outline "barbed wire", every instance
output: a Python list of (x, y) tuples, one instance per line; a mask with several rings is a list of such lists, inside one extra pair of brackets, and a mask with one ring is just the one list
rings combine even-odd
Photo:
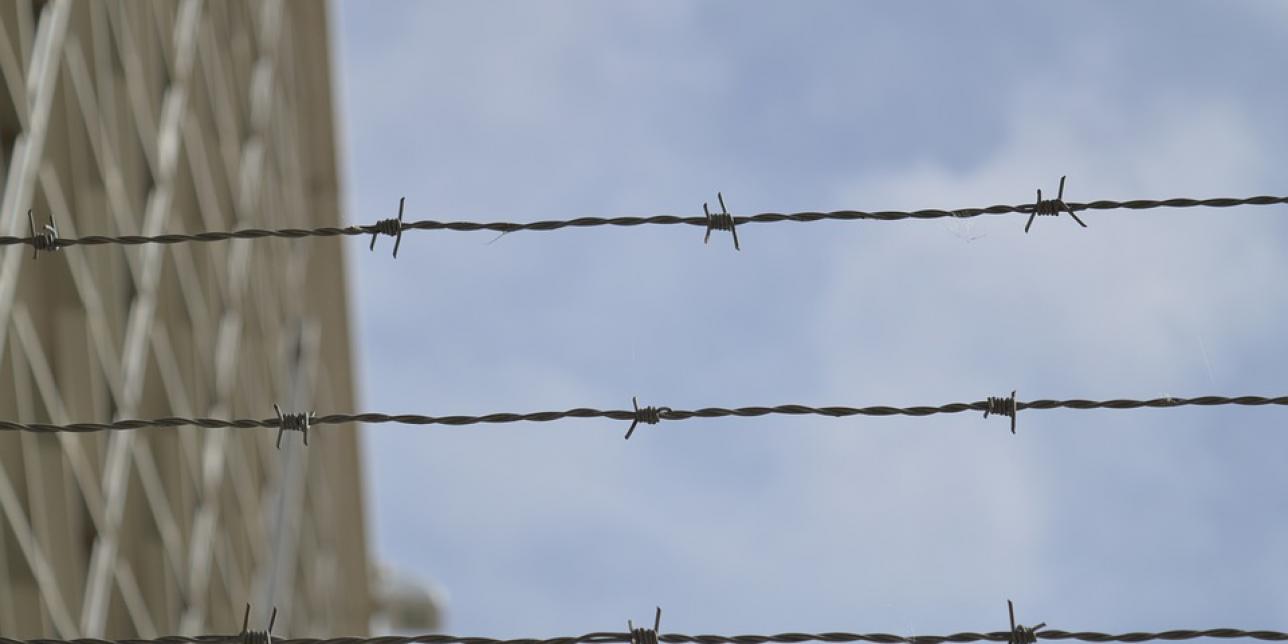
[(976, 411), (1008, 417), (1012, 420), (1012, 432), (1016, 413), (1027, 410), (1076, 409), (1080, 410), (1105, 409), (1171, 408), (1189, 406), (1288, 406), (1288, 396), (1267, 397), (1257, 396), (1176, 398), (1089, 400), (1082, 399), (1017, 401), (1013, 392), (1009, 397), (994, 397), (974, 402), (957, 402), (934, 406), (915, 406), (909, 407), (879, 406), (857, 407), (835, 406), (816, 407), (794, 404), (729, 408), (709, 407), (692, 410), (637, 406), (632, 410), (605, 410), (588, 408), (522, 413), (502, 412), (476, 416), (460, 415), (442, 416), (372, 413), (313, 415), (282, 413), (266, 419), (233, 419), (170, 417), (147, 419), (125, 419), (107, 423), (79, 423), (65, 424), (25, 423), (0, 420), (0, 431), (21, 431), (37, 433), (119, 431), (149, 428), (171, 428), (189, 426), (211, 429), (239, 429), (272, 428), (288, 431), (302, 431), (309, 426), (351, 423), (464, 426), (468, 425), (522, 422), (547, 422), (571, 418), (604, 418), (633, 422), (626, 438), (638, 423), (655, 424), (661, 421), (679, 421), (697, 418), (741, 417), (746, 418), (770, 415), (817, 415), (837, 418), (855, 416), (909, 416), (918, 417)]
[[(769, 635), (657, 634), (657, 640), (670, 644), (754, 644), (816, 642), (842, 643), (855, 642), (869, 642), (877, 644), (933, 644), (983, 642), (1015, 642), (1015, 635), (1010, 631), (962, 632), (946, 635), (925, 635), (905, 636), (883, 633), (859, 633), (837, 632), (813, 633), (784, 633)], [(272, 635), (273, 644), (635, 644), (636, 638), (633, 632), (596, 632), (578, 636), (504, 639), (443, 635), (312, 638), (287, 638)], [(1218, 628), (1203, 630), (1173, 630), (1158, 632), (1133, 632), (1114, 634), (1091, 631), (1035, 630), (1033, 637), (1043, 640), (1071, 640), (1089, 642), (1122, 642), (1177, 641), (1204, 638), (1233, 639), (1253, 639), (1265, 641), (1288, 641), (1288, 633), (1270, 630), (1246, 630), (1230, 628)], [(152, 639), (129, 639), (109, 640), (92, 638), (23, 640), (0, 638), (0, 644), (231, 644), (243, 642), (241, 633), (231, 635), (169, 636)]]
[(550, 231), (572, 227), (663, 225), (685, 225), (706, 227), (708, 239), (711, 230), (729, 230), (736, 235), (735, 226), (750, 223), (760, 223), (874, 220), (895, 221), (910, 219), (971, 218), (985, 215), (1024, 214), (1032, 216), (1095, 210), (1211, 207), (1224, 208), (1245, 205), (1265, 205), (1288, 204), (1288, 196), (1256, 196), (1244, 198), (1217, 198), (1205, 199), (1177, 198), (1158, 200), (1067, 202), (1061, 199), (1043, 200), (1039, 197), (1035, 203), (949, 210), (929, 209), (910, 211), (868, 211), (846, 210), (829, 212), (763, 213), (746, 216), (733, 216), (725, 212), (700, 216), (654, 215), (650, 216), (584, 217), (567, 220), (546, 220), (524, 223), (420, 220), (407, 222), (402, 220), (403, 201), (397, 219), (385, 219), (372, 224), (337, 227), (262, 229), (253, 228), (221, 232), (178, 233), (155, 235), (93, 235), (77, 237), (58, 237), (52, 223), (39, 233), (32, 223), (29, 237), (0, 236), (0, 246), (23, 244), (32, 246), (34, 251), (50, 251), (73, 246), (163, 244), (224, 241), (236, 239), (332, 237), (372, 235), (372, 249), (376, 236), (383, 234), (396, 237), (395, 258), (402, 232), (410, 230), (489, 231), (507, 233), (522, 231)]
[(1119, 642), (1176, 641), (1204, 638), (1233, 639), (1244, 638), (1268, 641), (1288, 641), (1288, 633), (1270, 630), (1249, 630), (1226, 628), (1112, 634), (1092, 631), (1066, 631), (1046, 628), (1045, 621), (1029, 628), (1016, 622), (1013, 603), (1008, 600), (1010, 627), (1008, 631), (980, 632), (961, 632), (948, 635), (926, 635), (904, 636), (885, 633), (861, 633), (839, 632), (809, 633), (792, 632), (769, 635), (734, 635), (658, 633), (662, 611), (658, 607), (653, 629), (635, 626), (628, 622), (628, 632), (593, 632), (578, 636), (504, 639), (436, 634), (405, 636), (312, 638), (286, 638), (271, 635), (276, 609), (266, 631), (248, 630), (249, 608), (240, 632), (232, 635), (169, 636), (153, 639), (131, 639), (109, 640), (95, 638), (18, 640), (0, 637), (0, 644), (659, 644), (753, 644), (819, 642), (837, 643), (868, 642), (879, 644), (932, 644), (984, 642), (1007, 642), (1011, 644), (1034, 644), (1039, 640), (1073, 640), (1089, 642)]

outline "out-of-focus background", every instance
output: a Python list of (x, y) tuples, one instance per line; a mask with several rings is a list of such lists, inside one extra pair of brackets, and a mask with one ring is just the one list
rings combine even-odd
[[(405, 195), (408, 220), (525, 221), (593, 215), (696, 214), (722, 190), (732, 213), (974, 207), (1029, 202), (1068, 174), (1068, 200), (1285, 195), (1288, 160), (1288, 9), (1265, 2), (873, 3), (87, 3), (22, 1), (0, 6), (0, 114), (5, 180), (0, 234), (25, 234), (27, 207), (67, 236), (362, 224), (393, 216)], [(591, 420), (471, 427), (324, 427), (274, 450), (272, 432), (156, 430), (87, 436), (0, 435), (0, 634), (11, 637), (233, 632), (248, 601), (254, 628), (277, 605), (279, 635), (441, 630), (493, 637), (570, 635), (648, 621), (660, 604), (665, 632), (883, 631), (910, 634), (1004, 630), (1006, 598), (1016, 599), (1021, 622), (1111, 632), (1228, 626), (1284, 629), (1288, 614), (1288, 479), (1282, 409), (1207, 409), (1022, 412), (1016, 437), (1004, 421), (970, 414), (921, 418), (760, 418), (663, 422), (622, 441), (625, 424)], [(391, 240), (344, 239), (68, 249), (33, 259), (25, 246), (0, 251), (0, 416), (30, 422), (183, 415), (267, 417), (275, 401), (294, 409), (457, 415), (643, 404), (673, 406), (942, 404), (1018, 392), (1021, 399), (1284, 394), (1288, 309), (1285, 207), (1085, 213), (1086, 230), (1067, 218), (984, 217), (972, 220), (743, 225), (738, 253), (727, 234), (664, 226), (515, 233), (408, 232), (394, 261)]]
[[(28, 208), (42, 227), (51, 218), (62, 236), (334, 225), (341, 220), (330, 19), (320, 2), (38, 2), (19, 0), (0, 4), (0, 172), (4, 177), (0, 235), (28, 235)], [(299, 633), (365, 632), (382, 591), (369, 566), (359, 443), (354, 427), (314, 433), (307, 452), (293, 438), (278, 452), (269, 433), (195, 430), (46, 435), (6, 433), (0, 439), (0, 627), (5, 637), (108, 637), (237, 632), (247, 603), (254, 606), (254, 628), (264, 629), (275, 604), (283, 627)], [(7, 246), (0, 256), (0, 416), (25, 422), (63, 423), (160, 416), (272, 417), (275, 402), (291, 410), (355, 405), (346, 267), (336, 239), (317, 244), (235, 242), (197, 245), (80, 247), (33, 258), (27, 246)]]

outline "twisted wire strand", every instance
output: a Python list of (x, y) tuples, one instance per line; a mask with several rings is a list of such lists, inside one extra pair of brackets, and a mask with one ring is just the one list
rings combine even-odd
[[(895, 407), (889, 406), (852, 407), (838, 406), (816, 407), (795, 404), (730, 408), (710, 407), (693, 410), (659, 408), (655, 411), (660, 420), (673, 421), (697, 418), (756, 417), (771, 415), (817, 415), (837, 418), (853, 416), (923, 416), (990, 410), (993, 404), (988, 399), (969, 403), (957, 402), (934, 406)], [(484, 423), (547, 422), (569, 418), (604, 418), (634, 422), (639, 418), (635, 410), (604, 410), (589, 408), (575, 408), (562, 411), (547, 411), (524, 413), (501, 412), (478, 416), (432, 416), (412, 414), (393, 415), (381, 413), (336, 414), (309, 417), (312, 426), (350, 423), (465, 426)], [(282, 419), (232, 419), (166, 417), (153, 419), (127, 419), (106, 423), (77, 423), (65, 425), (0, 421), (0, 431), (23, 431), (36, 433), (117, 431), (138, 429), (193, 426), (210, 429), (281, 428)], [(1170, 408), (1188, 406), (1288, 406), (1288, 396), (1267, 397), (1257, 396), (1204, 396), (1193, 398), (1117, 399), (1096, 401), (1083, 399), (1016, 401), (1016, 411), (1028, 410), (1075, 409), (1081, 410), (1104, 409)]]
[[(163, 244), (194, 242), (215, 242), (236, 239), (330, 237), (393, 234), (392, 224), (383, 221), (372, 224), (338, 227), (267, 229), (246, 229), (231, 231), (147, 236), (133, 235), (94, 235), (71, 238), (58, 237), (53, 243), (58, 249), (73, 246)], [(684, 225), (708, 227), (712, 220), (702, 216), (653, 215), (655, 216), (584, 217), (567, 220), (547, 220), (524, 223), (421, 220), (401, 223), (400, 230), (492, 231), (506, 233), (521, 231), (549, 231), (572, 227), (661, 225)], [(1038, 209), (1034, 203), (953, 210), (929, 209), (910, 211), (865, 211), (847, 210), (830, 212), (764, 213), (746, 216), (731, 216), (733, 224), (759, 223), (873, 220), (894, 221), (909, 219), (970, 218), (983, 215), (1032, 214)], [(1265, 205), (1288, 204), (1288, 196), (1255, 196), (1246, 198), (1236, 198), (1141, 200), (1120, 201), (1064, 202), (1071, 211), (1097, 210), (1210, 207), (1223, 208), (1244, 205)], [(30, 237), (0, 236), (0, 246), (21, 244), (34, 245), (50, 242), (38, 235)]]
[[(783, 633), (771, 635), (691, 635), (670, 633), (658, 635), (658, 641), (670, 644), (754, 644), (814, 642), (846, 643), (851, 642), (871, 642), (877, 644), (935, 644), (981, 642), (1009, 642), (1012, 636), (1010, 631), (987, 632), (963, 632), (947, 635), (928, 635), (904, 636), (882, 633), (857, 633), (837, 632), (815, 633)], [(273, 644), (629, 644), (632, 640), (632, 632), (597, 632), (573, 637), (502, 639), (445, 635), (315, 638), (294, 638), (272, 637)], [(1135, 632), (1112, 634), (1098, 632), (1046, 629), (1033, 633), (1040, 640), (1074, 640), (1088, 642), (1115, 642), (1176, 641), (1203, 638), (1234, 639), (1253, 639), (1265, 641), (1288, 641), (1288, 633), (1268, 630), (1245, 630), (1229, 628), (1202, 630), (1172, 630), (1160, 632)], [(171, 636), (154, 639), (133, 639), (111, 640), (83, 638), (69, 640), (49, 639), (18, 640), (0, 637), (0, 644), (233, 644), (242, 642), (240, 635), (208, 635), (195, 637)]]

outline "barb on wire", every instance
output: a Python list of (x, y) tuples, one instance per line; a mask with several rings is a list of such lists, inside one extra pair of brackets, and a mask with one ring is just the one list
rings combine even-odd
[(1007, 601), (1010, 620), (1011, 633), (1010, 644), (1035, 644), (1037, 640), (1037, 631), (1045, 627), (1045, 622), (1039, 624), (1033, 627), (1025, 627), (1016, 623), (1014, 609), (1012, 601), (1008, 599)]
[(303, 444), (308, 447), (308, 432), (310, 425), (316, 418), (315, 412), (303, 413), (293, 413), (283, 414), (276, 402), (273, 406), (277, 417), (277, 426), (279, 430), (277, 435), (276, 448), (280, 450), (283, 433), (287, 431), (300, 431), (303, 435)]
[(38, 234), (35, 227), (32, 210), (28, 209), (27, 214), (31, 243), (33, 250), (33, 259), (38, 259), (40, 251), (54, 252), (58, 250), (61, 245), (55, 223), (51, 213), (49, 223), (45, 225), (42, 231)]
[(245, 610), (242, 628), (237, 637), (241, 644), (272, 644), (273, 640), (271, 635), (277, 614), (277, 610), (274, 606), (267, 630), (263, 631), (254, 631), (248, 630), (250, 610), (251, 608), (248, 603)]
[(740, 246), (737, 234), (735, 218), (728, 211), (723, 200), (722, 193), (718, 192), (718, 200), (722, 211), (713, 215), (709, 210), (708, 203), (704, 202), (703, 207), (706, 223), (706, 233), (704, 239), (704, 244), (709, 243), (710, 234), (712, 230), (727, 230), (731, 232), (733, 239), (735, 250), (740, 251)]
[(393, 256), (396, 260), (401, 241), (403, 226), (403, 220), (405, 197), (400, 198), (398, 214), (397, 219), (385, 219), (377, 221), (372, 227), (373, 229), (369, 250), (374, 250), (374, 246), (378, 235), (383, 234), (396, 237), (395, 244), (393, 251)]
[(1009, 397), (989, 397), (987, 400), (988, 407), (984, 410), (984, 417), (988, 418), (989, 414), (1005, 416), (1009, 416), (1011, 420), (1011, 433), (1015, 435), (1018, 408), (1018, 404), (1016, 398), (1016, 392), (1014, 389)]
[(629, 440), (639, 423), (654, 425), (661, 421), (663, 413), (671, 413), (670, 407), (659, 407), (648, 406), (641, 409), (638, 405), (636, 397), (632, 397), (634, 412), (631, 424), (624, 438)]
[[(1027, 214), (1032, 218), (1059, 201), (1071, 215), (1079, 211), (1096, 210), (1211, 207), (1224, 208), (1236, 206), (1288, 204), (1288, 196), (1256, 196), (1244, 198), (1218, 198), (1202, 199), (1180, 198), (1152, 200), (1064, 202), (1059, 194), (1056, 200), (1050, 200), (1051, 206), (1043, 206), (1043, 202), (947, 210), (927, 209), (912, 211), (868, 211), (848, 210), (828, 212), (809, 211), (792, 213), (767, 212), (748, 216), (734, 216), (727, 213), (707, 213), (703, 216), (653, 215), (649, 216), (583, 217), (566, 220), (547, 220), (524, 223), (425, 220), (399, 223), (398, 232), (410, 230), (491, 231), (506, 233), (521, 231), (551, 231), (569, 227), (664, 225), (686, 225), (720, 229), (728, 215), (729, 231), (734, 232), (737, 225), (759, 223), (875, 220), (896, 221), (909, 219), (970, 218), (986, 215)], [(130, 235), (109, 236), (95, 235), (72, 238), (54, 238), (53, 242), (57, 247), (105, 245), (171, 244), (193, 242), (215, 242), (236, 239), (330, 237), (387, 234), (394, 226), (385, 222), (345, 227), (323, 227), (308, 229), (246, 229), (223, 232), (176, 233), (150, 236)], [(23, 244), (35, 247), (50, 244), (46, 235), (36, 235), (34, 228), (30, 237), (0, 236), (0, 246)]]
[(1067, 212), (1080, 225), (1084, 228), (1088, 227), (1076, 214), (1072, 208), (1062, 200), (1066, 177), (1061, 176), (1057, 198), (1053, 200), (1043, 200), (1041, 189), (1037, 189), (1037, 198), (1025, 227), (1025, 231), (1027, 235), (1036, 216), (1057, 216), (1062, 212)]
[[(767, 635), (667, 634), (656, 635), (656, 642), (667, 644), (798, 644), (804, 642), (822, 642), (835, 644), (855, 642), (868, 642), (876, 644), (966, 644), (976, 642), (1011, 643), (1015, 637), (1013, 630), (992, 632), (961, 632), (945, 635), (926, 635), (904, 636), (886, 633), (825, 632), (821, 633), (791, 632)], [(581, 635), (546, 638), (497, 639), (484, 637), (435, 634), (404, 636), (309, 638), (272, 638), (273, 644), (635, 644), (637, 635), (633, 632), (594, 632)], [(1231, 628), (1217, 628), (1204, 630), (1171, 630), (1159, 632), (1132, 632), (1116, 634), (1091, 631), (1067, 631), (1048, 629), (1032, 633), (1034, 640), (1072, 640), (1097, 643), (1116, 642), (1178, 641), (1205, 638), (1234, 639), (1250, 639), (1279, 642), (1288, 641), (1288, 633), (1274, 630), (1246, 630)], [(237, 644), (242, 641), (242, 635), (171, 636), (149, 640), (145, 639), (113, 640), (91, 639), (58, 640), (54, 639), (22, 640), (0, 638), (0, 644)]]
[[(147, 428), (194, 426), (210, 429), (233, 428), (237, 429), (270, 428), (292, 431), (297, 421), (306, 425), (326, 425), (350, 423), (465, 426), (469, 425), (523, 422), (547, 422), (570, 418), (598, 418), (649, 423), (654, 411), (636, 406), (634, 410), (604, 410), (588, 408), (522, 413), (501, 412), (478, 416), (435, 416), (408, 414), (393, 415), (380, 413), (333, 414), (324, 416), (308, 415), (307, 422), (294, 420), (303, 414), (286, 415), (265, 419), (231, 419), (168, 417), (152, 419), (128, 419), (105, 423), (76, 423), (70, 424), (24, 423), (0, 420), (0, 431), (24, 431), (33, 433), (119, 431)], [(659, 420), (686, 420), (696, 418), (740, 417), (745, 418), (773, 415), (816, 415), (837, 418), (855, 416), (907, 416), (918, 417), (974, 411), (996, 412), (999, 403), (982, 400), (968, 403), (957, 402), (933, 406), (896, 407), (890, 406), (851, 407), (841, 406), (814, 407), (795, 404), (730, 408), (710, 407), (693, 410), (654, 408)], [(1118, 399), (1098, 401), (1085, 399), (1016, 401), (1013, 410), (1090, 409), (1122, 410), (1144, 408), (1169, 408), (1187, 406), (1288, 406), (1288, 396), (1267, 397), (1257, 396), (1204, 396), (1194, 398)], [(1012, 407), (1008, 399), (1004, 399), (1006, 407)]]
[(631, 644), (659, 644), (658, 630), (660, 626), (661, 609), (657, 606), (654, 626), (651, 630), (643, 627), (636, 629), (632, 622), (628, 619), (628, 630), (631, 635)]

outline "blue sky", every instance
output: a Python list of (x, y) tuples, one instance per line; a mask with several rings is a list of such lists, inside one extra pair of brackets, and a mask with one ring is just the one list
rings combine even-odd
[[(735, 3), (731, 2), (343, 3), (336, 5), (337, 77), (349, 221), (364, 224), (392, 215), (404, 195), (408, 218), (491, 221), (669, 213), (694, 216), (721, 190), (732, 212), (957, 208), (1030, 201), (1068, 175), (1067, 200), (1284, 195), (1288, 142), (1288, 9), (1279, 2)], [(923, 634), (1006, 628), (1005, 599), (1016, 600), (1021, 622), (1113, 631), (1226, 626), (1282, 629), (1288, 622), (1288, 474), (1282, 409), (1214, 409), (1022, 412), (1016, 437), (1003, 421), (971, 414), (923, 418), (789, 418), (695, 420), (646, 426), (624, 442), (625, 423), (591, 420), (462, 428), (371, 427), (365, 430), (371, 541), (378, 559), (446, 590), (449, 632), (500, 637), (547, 636), (621, 629), (663, 607), (663, 631), (715, 633), (849, 630)], [(977, 400), (1018, 390), (1021, 399), (1281, 394), (1288, 390), (1285, 208), (1087, 213), (1085, 230), (1066, 217), (1040, 219), (1026, 237), (1021, 216), (952, 221), (744, 225), (738, 253), (725, 233), (703, 246), (701, 228), (655, 226), (512, 234), (416, 232), (405, 235), (399, 259), (349, 246), (363, 409), (441, 415), (651, 404), (683, 408), (769, 404), (912, 405)]]

